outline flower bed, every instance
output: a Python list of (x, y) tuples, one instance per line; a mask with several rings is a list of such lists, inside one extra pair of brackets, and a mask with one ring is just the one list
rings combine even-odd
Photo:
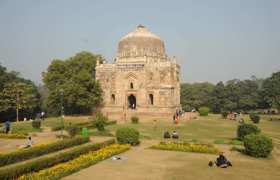
[(97, 151), (92, 151), (86, 154), (79, 156), (79, 157), (67, 162), (59, 164), (47, 169), (42, 170), (38, 172), (27, 174), (22, 176), (17, 180), (52, 180), (59, 179), (66, 176), (78, 171), (81, 169), (85, 168), (97, 163), (98, 162), (117, 154), (121, 153), (129, 149), (131, 145), (122, 145), (115, 144), (108, 146)]
[(153, 149), (166, 150), (176, 151), (189, 152), (206, 153), (213, 154), (218, 154), (219, 152), (219, 150), (212, 145), (208, 144), (194, 144), (179, 142), (160, 142), (161, 143), (157, 145), (153, 145), (151, 148)]
[(0, 167), (6, 165), (10, 164), (29, 159), (36, 157), (53, 152), (60, 150), (78, 145), (89, 142), (89, 138), (87, 137), (75, 137), (75, 138), (63, 140), (60, 140), (52, 143), (40, 145), (25, 149), (22, 149), (15, 151), (3, 154), (0, 154)]
[(8, 134), (0, 133), (0, 138), (15, 139), (23, 139), (27, 138), (27, 136), (23, 134)]
[(77, 146), (67, 149), (63, 150), (53, 153), (41, 156), (40, 157), (21, 162), (6, 166), (0, 168), (0, 179), (2, 180), (6, 180), (15, 179), (20, 176), (27, 173), (34, 172), (47, 168), (51, 167), (57, 164), (71, 160), (78, 157), (83, 154), (88, 153), (88, 152), (98, 150), (109, 145), (113, 144), (115, 141), (114, 139), (110, 139), (101, 143), (88, 143)]

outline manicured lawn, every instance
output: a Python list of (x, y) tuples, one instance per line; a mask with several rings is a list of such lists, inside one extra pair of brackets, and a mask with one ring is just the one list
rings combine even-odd
[[(263, 133), (273, 138), (275, 147), (271, 157), (264, 159), (259, 159), (248, 156), (236, 151), (229, 151), (235, 145), (214, 145), (220, 150), (224, 152), (226, 156), (232, 163), (233, 167), (227, 169), (223, 169), (215, 167), (208, 167), (208, 162), (216, 159), (217, 155), (170, 151), (156, 150), (148, 148), (162, 141), (163, 132), (167, 130), (171, 133), (174, 129), (179, 133), (180, 139), (184, 141), (196, 141), (206, 143), (212, 143), (216, 140), (230, 141), (236, 137), (236, 130), (238, 122), (223, 119), (218, 115), (211, 115), (207, 117), (199, 117), (186, 122), (183, 119), (179, 125), (174, 125), (170, 122), (162, 121), (158, 121), (157, 128), (153, 129), (153, 122), (140, 121), (139, 125), (131, 123), (112, 125), (105, 128), (114, 135), (116, 129), (123, 126), (133, 127), (139, 130), (141, 135), (141, 144), (138, 146), (123, 154), (124, 160), (117, 162), (109, 159), (69, 176), (64, 179), (67, 180), (90, 179), (100, 179), (107, 180), (112, 179), (116, 180), (127, 179), (133, 179), (173, 180), (192, 179), (207, 180), (211, 179), (220, 180), (224, 179), (231, 180), (263, 180), (267, 179), (272, 180), (278, 180), (280, 176), (280, 143), (280, 121), (269, 121), (268, 116), (264, 116), (258, 125), (261, 129)], [(245, 121), (250, 122), (248, 116), (245, 116)]]

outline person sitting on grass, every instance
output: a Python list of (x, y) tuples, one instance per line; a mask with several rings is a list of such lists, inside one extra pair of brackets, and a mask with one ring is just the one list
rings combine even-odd
[(173, 139), (178, 139), (179, 137), (177, 132), (175, 131), (173, 131), (172, 136)]
[[(224, 153), (220, 153), (219, 157), (216, 159), (215, 164), (216, 166), (222, 168), (226, 168), (230, 166), (232, 166), (231, 162), (227, 160), (227, 158), (222, 154)], [(211, 160), (208, 165), (209, 165), (211, 168), (214, 164)]]
[(170, 137), (170, 133), (167, 131), (165, 131), (163, 136), (165, 140), (166, 139), (169, 139)]
[(23, 148), (28, 148), (32, 147), (33, 143), (31, 136), (29, 136), (28, 139), (27, 145)]

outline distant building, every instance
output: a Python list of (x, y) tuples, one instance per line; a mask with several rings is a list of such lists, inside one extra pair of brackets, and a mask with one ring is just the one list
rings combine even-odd
[(98, 61), (96, 68), (96, 77), (99, 81), (103, 90), (103, 103), (102, 112), (110, 118), (120, 121), (128, 121), (131, 116), (138, 116), (139, 118), (152, 119), (171, 119), (176, 110), (180, 108), (180, 66), (176, 63), (175, 58), (170, 58), (166, 55), (164, 43), (158, 36), (151, 33), (144, 26), (140, 25), (134, 31), (129, 33), (122, 38), (119, 43), (117, 56), (112, 64), (100, 64)]

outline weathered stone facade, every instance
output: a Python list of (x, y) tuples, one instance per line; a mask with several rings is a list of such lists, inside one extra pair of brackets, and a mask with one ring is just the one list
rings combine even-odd
[(136, 30), (128, 34), (121, 39), (118, 45), (118, 53), (113, 64), (101, 64), (97, 63), (96, 72), (96, 77), (99, 81), (103, 90), (103, 103), (102, 112), (110, 118), (117, 120), (120, 122), (129, 120), (131, 116), (137, 116), (141, 119), (171, 119), (176, 109), (180, 108), (180, 67), (176, 62), (174, 58), (172, 59), (165, 54), (164, 42), (157, 36), (148, 31), (144, 26), (139, 25)]

